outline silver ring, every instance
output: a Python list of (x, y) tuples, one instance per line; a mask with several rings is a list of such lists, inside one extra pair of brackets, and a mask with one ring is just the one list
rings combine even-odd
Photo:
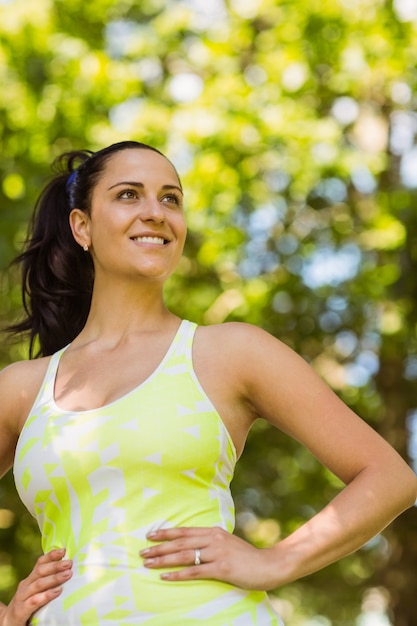
[(195, 549), (194, 552), (195, 555), (194, 562), (195, 565), (200, 565), (201, 563), (201, 553), (200, 549)]

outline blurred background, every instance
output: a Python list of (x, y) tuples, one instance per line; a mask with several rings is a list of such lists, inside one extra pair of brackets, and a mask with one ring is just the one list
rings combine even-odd
[[(124, 139), (142, 140), (163, 150), (179, 169), (186, 192), (186, 210), (190, 231), (184, 259), (167, 288), (167, 299), (174, 312), (205, 325), (238, 319), (260, 325), (297, 350), (354, 410), (378, 431), (412, 464), (417, 464), (417, 94), (417, 0), (73, 0), (0, 0), (0, 325), (20, 318), (20, 287), (7, 265), (20, 249), (35, 199), (50, 175), (50, 162), (63, 151), (80, 148), (97, 149)], [(272, 600), (290, 626), (417, 626), (417, 513), (414, 507), (353, 556), (271, 594)], [(341, 484), (298, 444), (260, 421), (253, 429), (233, 484), (237, 507), (237, 532), (259, 546), (267, 546), (290, 532), (321, 508), (339, 489)], [(10, 472), (0, 484), (0, 600), (8, 602), (18, 580), (27, 574), (41, 548), (35, 525), (18, 500)], [(0, 346), (0, 366), (28, 356), (26, 342), (11, 342), (3, 334)]]

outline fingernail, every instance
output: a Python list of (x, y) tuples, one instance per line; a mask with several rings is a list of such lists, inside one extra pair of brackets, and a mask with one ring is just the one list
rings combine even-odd
[(141, 556), (145, 556), (151, 552), (151, 549), (149, 548), (142, 550), (140, 553)]
[(149, 566), (154, 564), (155, 563), (155, 559), (149, 558), (151, 559), (146, 559), (144, 562), (144, 566)]
[(160, 578), (165, 580), (169, 580), (171, 576), (169, 573), (163, 573), (165, 574), (161, 574)]
[(156, 531), (152, 531), (146, 534), (147, 538), (153, 538), (157, 536), (157, 532)]

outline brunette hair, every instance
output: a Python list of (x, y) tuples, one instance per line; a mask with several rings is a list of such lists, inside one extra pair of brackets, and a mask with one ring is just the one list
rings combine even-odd
[(76, 207), (90, 214), (93, 191), (108, 161), (114, 153), (127, 149), (148, 149), (163, 155), (160, 151), (146, 144), (134, 141), (122, 141), (95, 152), (83, 150), (64, 153), (54, 161), (52, 168), (55, 174), (39, 196), (32, 216), (23, 250), (11, 264), (21, 266), (22, 284), (22, 298), (25, 317), (19, 322), (8, 327), (8, 331), (14, 334), (23, 333), (29, 336), (29, 357), (50, 355), (68, 344), (79, 334), (86, 322), (90, 307), (94, 278), (94, 268), (90, 254), (85, 252), (73, 237), (69, 223), (69, 213)]

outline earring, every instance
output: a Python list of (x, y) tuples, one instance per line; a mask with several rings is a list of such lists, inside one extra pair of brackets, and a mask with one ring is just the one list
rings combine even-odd
[(84, 244), (83, 246), (83, 250), (86, 252), (88, 252), (89, 248), (87, 244)]

